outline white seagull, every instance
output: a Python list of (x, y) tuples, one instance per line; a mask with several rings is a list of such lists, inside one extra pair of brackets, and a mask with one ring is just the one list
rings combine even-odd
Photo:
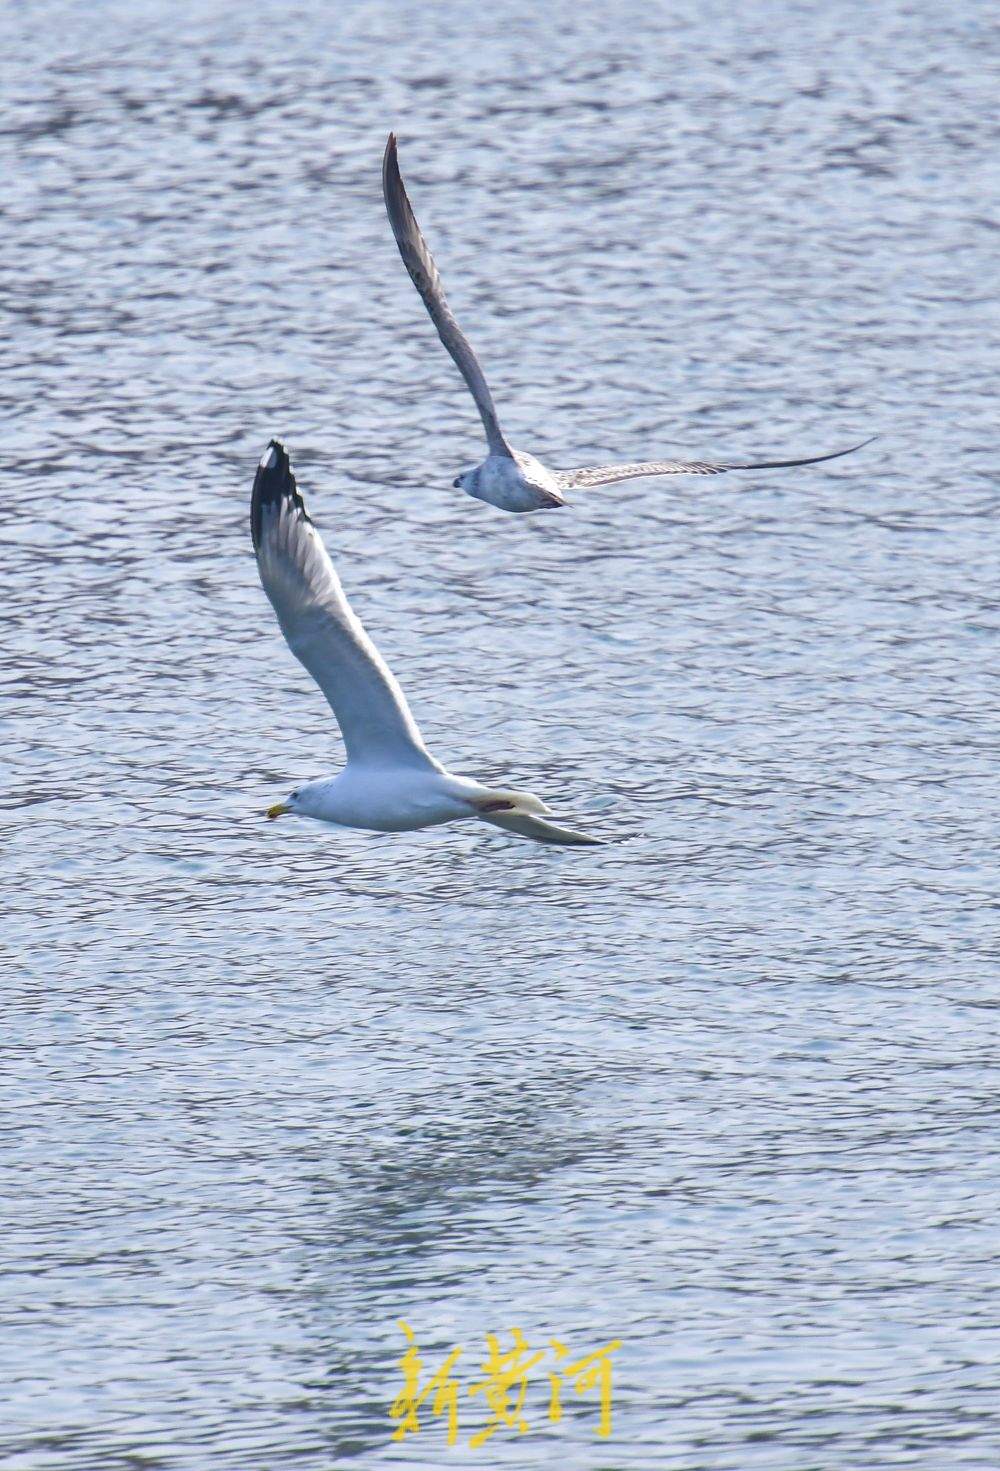
[(339, 723), (347, 751), (347, 766), (336, 776), (309, 782), (267, 811), (269, 819), (289, 812), (338, 826), (388, 832), (409, 831), (458, 819), (476, 818), (538, 842), (560, 845), (593, 845), (601, 841), (546, 821), (547, 805), (527, 792), (491, 788), (448, 772), (428, 752), (400, 687), (349, 604), (319, 534), (305, 510), (284, 446), (273, 439), (257, 470), (251, 500), (251, 535), (261, 580), (289, 647), (323, 691)]
[(443, 342), (469, 388), (484, 425), (489, 453), (481, 465), (460, 475), (452, 484), (476, 498), (511, 512), (526, 512), (566, 505), (563, 492), (634, 478), (680, 474), (715, 475), (729, 471), (783, 468), (819, 463), (846, 455), (870, 443), (871, 439), (835, 453), (789, 461), (745, 463), (712, 463), (663, 460), (554, 471), (529, 454), (511, 447), (500, 427), (490, 390), (475, 354), (449, 308), (434, 260), (415, 218), (398, 167), (396, 136), (390, 133), (383, 160), (383, 189), (387, 211), (403, 262)]

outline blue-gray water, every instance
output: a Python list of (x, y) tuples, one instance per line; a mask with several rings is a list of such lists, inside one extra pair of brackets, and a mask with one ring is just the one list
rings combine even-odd
[[(985, 3), (833, 4), (704, 3), (196, 4), (5, 5), (0, 256), (3, 273), (4, 942), (3, 1471), (311, 1471), (390, 1464), (602, 1471), (871, 1471), (1000, 1465), (997, 1306), (997, 705), (996, 17)], [(265, 807), (340, 758), (323, 700), (282, 643), (249, 554), (246, 511), (254, 464), (271, 434), (282, 433), (349, 593), (407, 690), (430, 746), (456, 770), (537, 790), (562, 815), (624, 842), (584, 853), (545, 850), (469, 824), (391, 838), (262, 820)], [(453, 302), (488, 368), (510, 437), (558, 466), (657, 454), (785, 457), (882, 436), (857, 457), (814, 470), (616, 485), (543, 517), (506, 517), (450, 488), (482, 452), (478, 420), (401, 267), (380, 203), (379, 159), (389, 126)], [(526, 1435), (506, 1430), (473, 1452), (483, 1401), (464, 1396), (456, 1451), (433, 1414), (402, 1448), (389, 1441), (403, 1317), (416, 1332), (429, 1374), (459, 1344), (461, 1383), (475, 1380), (489, 1330), (588, 1351), (617, 1336), (613, 1438), (600, 1442), (596, 1396), (571, 1397), (559, 1431), (548, 1424), (545, 1378), (532, 1387)]]

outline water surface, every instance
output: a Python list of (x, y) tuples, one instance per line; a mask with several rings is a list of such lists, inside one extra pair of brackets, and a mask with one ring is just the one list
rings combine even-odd
[[(995, 17), (980, 4), (703, 5), (198, 3), (53, 3), (3, 9), (3, 467), (5, 1028), (4, 1471), (308, 1471), (401, 1464), (620, 1471), (831, 1471), (1000, 1464), (996, 1297), (997, 378)], [(341, 758), (329, 711), (282, 643), (250, 558), (246, 511), (254, 463), (279, 432), (354, 603), (404, 684), (431, 748), (456, 771), (535, 789), (563, 816), (622, 842), (589, 852), (552, 852), (470, 825), (393, 838), (261, 820), (265, 807)], [(779, 458), (882, 436), (856, 458), (802, 472), (611, 486), (549, 516), (506, 517), (450, 488), (483, 451), (473, 408), (401, 268), (380, 202), (378, 161), (389, 126), (454, 303), (488, 369), (511, 439), (559, 466), (656, 454)], [(492, 1330), (587, 1351), (617, 1337), (613, 1439), (602, 1445), (593, 1394), (549, 1426), (545, 1380), (531, 1394), (528, 1431), (467, 1448), (484, 1412), (466, 1397), (455, 1452), (434, 1416), (401, 1448), (389, 1441), (405, 1317), (431, 1370), (458, 1344), (468, 1384)]]

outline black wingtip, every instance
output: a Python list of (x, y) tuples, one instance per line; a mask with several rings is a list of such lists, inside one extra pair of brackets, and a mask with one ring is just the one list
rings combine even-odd
[(727, 464), (717, 467), (723, 471), (738, 470), (749, 470), (779, 468), (789, 468), (822, 463), (852, 454), (865, 447), (876, 440), (880, 436), (874, 435), (859, 443), (838, 451), (818, 456), (791, 461), (773, 462), (757, 462), (749, 464)]
[(269, 474), (290, 474), (290, 463), (287, 451), (282, 441), (278, 439), (271, 439), (265, 452), (260, 461), (259, 468)]
[[(411, 225), (412, 210), (399, 167), (395, 134), (390, 132), (383, 159), (382, 176), (383, 198), (391, 226), (401, 252), (407, 249), (407, 232)], [(408, 259), (404, 253), (404, 262)]]
[(301, 499), (298, 495), (296, 481), (291, 469), (289, 456), (283, 443), (277, 439), (272, 439), (258, 465), (252, 490), (250, 523), (253, 548), (257, 551), (261, 542), (263, 510), (268, 507), (277, 507), (282, 500), (292, 499), (302, 508)]
[(398, 162), (397, 140), (395, 132), (390, 132), (387, 141), (383, 157), (383, 190), (387, 193), (391, 184), (401, 183)]
[(860, 442), (845, 449), (823, 457), (825, 459), (832, 459), (845, 456), (853, 453), (876, 441), (879, 436), (875, 434)]
[(383, 158), (382, 177), (384, 202), (393, 232), (407, 268), (412, 273), (414, 267), (410, 260), (415, 246), (424, 247), (399, 166), (395, 133), (390, 133)]
[(835, 453), (827, 458), (834, 458), (853, 453), (876, 441), (880, 437), (876, 434), (844, 450)]

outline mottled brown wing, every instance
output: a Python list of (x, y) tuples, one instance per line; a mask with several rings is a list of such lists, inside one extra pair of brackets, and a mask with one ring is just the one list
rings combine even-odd
[(470, 344), (454, 318), (446, 299), (435, 263), (416, 220), (399, 171), (395, 134), (390, 134), (383, 159), (383, 190), (388, 215), (403, 262), (445, 346), (469, 387), (483, 422), (490, 450), (494, 453), (509, 454), (509, 449), (499, 425), (491, 393), (482, 370)]

